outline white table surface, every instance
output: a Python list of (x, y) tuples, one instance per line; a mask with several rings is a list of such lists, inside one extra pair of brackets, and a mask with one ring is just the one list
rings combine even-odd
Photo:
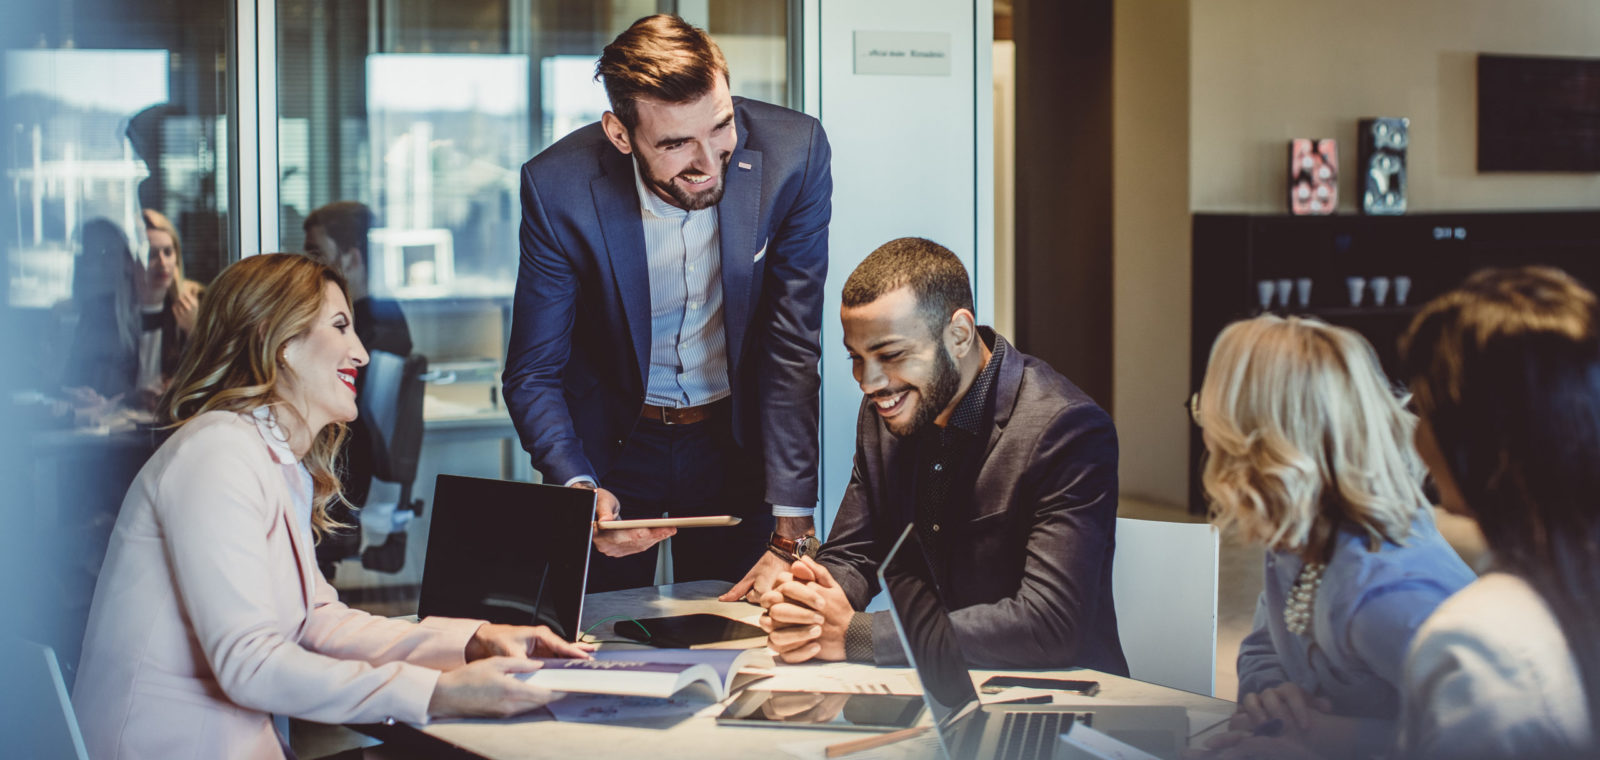
[[(440, 721), (410, 728), (492, 760), (521, 760), (525, 758), (630, 758), (638, 760), (669, 758), (783, 758), (812, 756), (825, 744), (870, 736), (860, 732), (716, 725), (713, 717), (721, 708), (682, 718), (603, 724), (559, 723), (542, 710), (513, 719)], [(761, 611), (751, 604), (718, 602), (716, 596), (732, 585), (722, 581), (704, 581), (596, 594), (587, 598), (582, 616), (584, 629), (609, 616), (621, 614), (639, 618), (710, 612), (753, 623)], [(1100, 681), (1101, 693), (1094, 698), (1054, 694), (1055, 705), (1179, 705), (1189, 710), (1191, 735), (1208, 735), (1235, 710), (1232, 702), (1090, 670), (1027, 672)], [(790, 666), (779, 663), (777, 675), (834, 675), (846, 680), (861, 678), (916, 681), (911, 668), (874, 668), (838, 662)], [(936, 747), (926, 740), (889, 751), (864, 752), (847, 756), (854, 760), (875, 757), (938, 757)], [(1041, 692), (1015, 689), (988, 699), (1003, 699)], [(975, 684), (1000, 671), (974, 670)], [(603, 638), (610, 635), (609, 622), (594, 631)]]

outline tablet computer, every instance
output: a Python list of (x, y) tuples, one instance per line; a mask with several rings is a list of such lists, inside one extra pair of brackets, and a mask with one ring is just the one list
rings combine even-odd
[(683, 528), (706, 527), (725, 527), (739, 525), (741, 518), (727, 515), (713, 516), (652, 518), (598, 521), (595, 525), (602, 530), (614, 530), (638, 528), (660, 528), (664, 527)]
[(923, 697), (914, 695), (856, 694), (751, 690), (740, 693), (716, 719), (719, 724), (775, 727), (820, 728), (834, 730), (889, 731), (907, 728), (916, 724), (923, 712)]
[(766, 632), (756, 626), (719, 615), (706, 613), (696, 613), (677, 616), (622, 620), (613, 623), (613, 631), (616, 635), (656, 647), (681, 648), (732, 641), (766, 637)]

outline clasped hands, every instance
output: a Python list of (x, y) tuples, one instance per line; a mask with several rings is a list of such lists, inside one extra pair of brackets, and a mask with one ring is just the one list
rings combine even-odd
[(845, 658), (845, 632), (855, 611), (841, 587), (836, 583), (827, 569), (810, 557), (802, 557), (774, 579), (773, 587), (760, 596), (759, 602), (764, 609), (758, 625), (768, 633), (768, 644), (784, 662), (794, 663), (815, 659), (838, 661)]

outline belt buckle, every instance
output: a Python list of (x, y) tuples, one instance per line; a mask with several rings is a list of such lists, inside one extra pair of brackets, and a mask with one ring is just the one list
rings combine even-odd
[(669, 426), (679, 424), (671, 419), (671, 413), (676, 410), (662, 405), (660, 418), (662, 423)]

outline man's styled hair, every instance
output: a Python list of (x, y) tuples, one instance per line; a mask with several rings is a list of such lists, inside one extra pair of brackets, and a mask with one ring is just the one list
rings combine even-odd
[[(370, 230), (377, 224), (375, 214), (364, 204), (357, 201), (336, 201), (313, 210), (303, 221), (303, 230), (308, 234), (313, 227), (320, 226), (341, 250), (355, 248), (360, 251), (364, 263), (370, 268), (368, 253), (368, 238)], [(332, 256), (338, 252), (327, 252)]]
[(596, 65), (596, 78), (603, 82), (613, 111), (630, 133), (638, 124), (637, 99), (645, 97), (673, 104), (688, 103), (708, 93), (714, 87), (717, 76), (728, 82), (728, 68), (723, 53), (706, 32), (673, 15), (659, 14), (639, 19), (606, 46)]
[(842, 291), (842, 307), (849, 308), (864, 306), (899, 288), (909, 286), (916, 298), (918, 307), (934, 339), (938, 340), (953, 314), (960, 309), (975, 311), (968, 274), (960, 259), (950, 250), (935, 242), (919, 237), (905, 237), (890, 241), (869, 254), (847, 279)]

